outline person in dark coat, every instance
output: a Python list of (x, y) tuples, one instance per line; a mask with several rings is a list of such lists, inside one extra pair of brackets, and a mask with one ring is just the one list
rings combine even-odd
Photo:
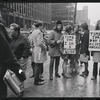
[[(100, 51), (92, 51), (91, 54), (92, 57), (93, 55), (93, 63), (94, 61), (93, 66), (93, 74), (92, 72), (93, 76), (91, 79), (92, 80), (96, 80), (97, 79), (98, 69), (98, 64), (100, 61)], [(96, 26), (95, 30), (100, 30), (100, 20), (98, 20)], [(99, 70), (99, 77), (100, 75), (100, 68)]]
[(49, 49), (50, 63), (49, 72), (50, 76), (50, 80), (53, 80), (53, 70), (54, 60), (55, 62), (55, 75), (56, 77), (60, 77), (59, 72), (58, 74), (58, 69), (60, 58), (60, 52), (59, 45), (61, 42), (60, 38), (62, 34), (61, 32), (63, 28), (62, 23), (61, 21), (57, 21), (56, 23), (56, 27), (55, 25), (53, 32), (50, 33), (49, 40)]
[(28, 39), (29, 38), (27, 38), (22, 34), (20, 32), (20, 26), (18, 24), (14, 23), (13, 22), (10, 26), (10, 31), (12, 38), (10, 45), (16, 57), (21, 65), (24, 72), (26, 72), (27, 67), (27, 63), (30, 51), (30, 43)]
[[(82, 38), (81, 39), (81, 47), (80, 54), (84, 55), (84, 57), (87, 57), (88, 56), (89, 58), (90, 54), (88, 49), (89, 43), (89, 31), (87, 23), (83, 23), (81, 26), (81, 29), (83, 33), (84, 33)], [(80, 76), (86, 77), (86, 75), (87, 77), (89, 73), (88, 68), (88, 62), (84, 62), (85, 66), (85, 69)], [(88, 58), (88, 60), (89, 60), (89, 59)]]
[(21, 81), (24, 81), (25, 79), (24, 74), (19, 74), (19, 69), (20, 71), (21, 67), (18, 62), (15, 56), (12, 51), (10, 46), (7, 40), (5, 34), (4, 36), (5, 33), (3, 32), (7, 30), (2, 30), (5, 28), (4, 25), (1, 27), (0, 28), (0, 98), (1, 98), (7, 97), (7, 86), (3, 80), (3, 78), (7, 70), (8, 69), (9, 69), (14, 72), (15, 72), (15, 73)]
[[(20, 26), (18, 24), (14, 23), (13, 23), (11, 24), (10, 25), (10, 29), (11, 37), (12, 37), (10, 45), (12, 49), (12, 50), (16, 57), (18, 61), (21, 66), (22, 70), (26, 73), (27, 66), (28, 60), (29, 55), (30, 57), (30, 43), (27, 37), (26, 37), (22, 34), (20, 32)], [(24, 83), (22, 83), (23, 88), (22, 88), (24, 92)]]

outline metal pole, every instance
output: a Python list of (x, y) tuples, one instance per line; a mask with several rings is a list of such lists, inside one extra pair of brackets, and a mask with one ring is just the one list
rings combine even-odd
[(15, 20), (15, 11), (14, 14), (14, 23), (16, 23)]
[(68, 8), (68, 26), (69, 24), (69, 6)]
[(74, 20), (74, 24), (76, 24), (76, 17), (77, 7), (77, 3), (75, 3), (75, 9)]

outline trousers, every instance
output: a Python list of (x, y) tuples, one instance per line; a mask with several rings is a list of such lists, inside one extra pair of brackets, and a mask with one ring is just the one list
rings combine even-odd
[(59, 73), (58, 72), (58, 68), (60, 59), (60, 57), (50, 57), (50, 62), (49, 71), (50, 77), (53, 76), (53, 70), (54, 60), (55, 62), (55, 74)]

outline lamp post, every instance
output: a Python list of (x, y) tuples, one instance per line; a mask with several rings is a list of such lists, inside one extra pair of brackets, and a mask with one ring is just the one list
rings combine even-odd
[(76, 19), (77, 7), (77, 3), (75, 3), (75, 8), (74, 19), (74, 25), (76, 23)]
[(14, 13), (14, 24), (15, 22), (15, 11)]

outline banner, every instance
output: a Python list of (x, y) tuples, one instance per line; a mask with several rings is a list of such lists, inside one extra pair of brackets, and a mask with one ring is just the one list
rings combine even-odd
[(89, 50), (92, 51), (100, 51), (100, 31), (90, 31), (89, 36)]
[(64, 35), (64, 54), (76, 54), (76, 36), (74, 35)]

